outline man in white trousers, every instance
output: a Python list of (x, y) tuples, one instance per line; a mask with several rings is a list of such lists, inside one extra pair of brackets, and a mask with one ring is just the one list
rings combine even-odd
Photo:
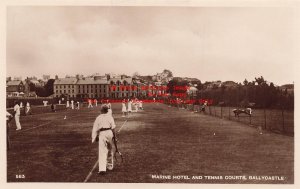
[(99, 166), (99, 170), (98, 174), (102, 175), (106, 173), (106, 170), (112, 170), (113, 168), (113, 139), (116, 125), (112, 116), (108, 114), (108, 109), (107, 105), (103, 105), (101, 108), (101, 113), (96, 119), (93, 126), (92, 133), (92, 143), (96, 142), (98, 137), (99, 148), (98, 155)]
[(75, 109), (79, 110), (80, 108), (80, 104), (78, 100), (77, 103), (77, 108)]
[(15, 121), (17, 129), (15, 130), (21, 130), (20, 117), (20, 107), (18, 102), (15, 102), (14, 111), (15, 113), (14, 118), (15, 116)]
[(90, 99), (88, 99), (88, 108), (91, 108), (89, 107), (93, 108), (92, 104), (92, 100)]
[(71, 100), (71, 109), (74, 109), (74, 100)]

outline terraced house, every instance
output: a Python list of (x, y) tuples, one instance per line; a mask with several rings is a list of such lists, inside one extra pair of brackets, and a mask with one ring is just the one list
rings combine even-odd
[(149, 94), (154, 94), (157, 96), (157, 90), (153, 93), (151, 88), (147, 87), (151, 84), (146, 84), (137, 79), (129, 77), (116, 76), (112, 77), (106, 76), (93, 76), (89, 77), (74, 77), (60, 78), (56, 78), (54, 84), (54, 97), (58, 97), (65, 96), (71, 98), (88, 98), (105, 99), (110, 98), (114, 99), (135, 98), (144, 98), (150, 96)]
[(54, 89), (54, 97), (59, 97), (63, 95), (63, 96), (72, 97), (74, 98), (77, 97), (78, 91), (77, 85), (76, 84), (78, 80), (77, 78), (58, 78), (56, 77), (54, 84), (53, 91)]
[(133, 82), (132, 78), (111, 78), (110, 80), (109, 78), (110, 90), (110, 97), (113, 98), (124, 98), (137, 97), (138, 86)]
[(96, 77), (90, 77), (86, 78), (78, 79), (77, 84), (77, 86), (78, 92), (76, 97), (83, 98), (108, 98), (109, 96), (109, 87), (107, 79), (99, 79)]

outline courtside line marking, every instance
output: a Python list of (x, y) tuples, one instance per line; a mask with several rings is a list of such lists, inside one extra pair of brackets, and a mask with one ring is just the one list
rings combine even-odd
[(119, 133), (127, 121), (128, 120), (125, 120), (121, 127), (117, 132), (118, 133)]
[(53, 122), (51, 121), (46, 123), (45, 123), (32, 128), (26, 129), (27, 130), (22, 130), (18, 133), (22, 133), (26, 131), (27, 131), (40, 127), (47, 125)]
[(96, 168), (98, 164), (98, 160), (97, 160), (93, 167), (87, 176), (84, 181), (84, 183), (87, 182), (92, 175), (93, 172)]
[[(84, 183), (88, 181), (92, 175), (93, 171), (97, 168), (98, 163), (98, 159), (89, 173), (84, 181)], [(125, 120), (118, 132), (119, 134), (120, 131), (127, 121), (128, 120)]]

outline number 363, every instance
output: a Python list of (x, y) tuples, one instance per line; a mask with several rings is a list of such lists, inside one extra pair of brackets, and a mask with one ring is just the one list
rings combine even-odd
[(16, 178), (19, 179), (25, 179), (25, 175), (21, 174), (20, 175), (16, 175)]

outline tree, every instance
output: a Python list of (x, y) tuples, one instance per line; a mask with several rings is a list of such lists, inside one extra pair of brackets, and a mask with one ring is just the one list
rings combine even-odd
[(267, 84), (266, 83), (266, 82), (262, 76), (257, 78), (255, 76), (255, 82), (259, 85)]
[(29, 91), (31, 92), (35, 92), (36, 90), (36, 88), (34, 84), (30, 82), (29, 85)]
[(36, 90), (35, 91), (37, 96), (42, 97), (46, 97), (47, 95), (46, 96), (46, 91), (44, 87), (36, 87)]
[(168, 82), (167, 87), (167, 93), (170, 93), (172, 95), (174, 92), (174, 87), (177, 86), (178, 82), (177, 80), (173, 79), (172, 80)]
[(204, 85), (200, 82), (202, 81), (200, 81), (196, 83), (197, 86), (196, 87), (199, 91), (203, 89), (204, 87)]
[(167, 69), (165, 69), (164, 68), (163, 73), (167, 73), (167, 77), (173, 77), (173, 75), (171, 71)]
[(139, 77), (141, 75), (137, 72), (134, 72), (132, 76), (133, 77)]
[(167, 86), (167, 92), (171, 94), (172, 96), (175, 93), (186, 93), (187, 91), (188, 81), (184, 80), (180, 81), (176, 79), (172, 79), (171, 82), (170, 80)]
[(52, 95), (53, 93), (54, 95), (54, 89), (53, 91), (54, 85), (55, 80), (53, 79), (49, 79), (44, 87), (45, 91), (45, 95), (48, 96)]

